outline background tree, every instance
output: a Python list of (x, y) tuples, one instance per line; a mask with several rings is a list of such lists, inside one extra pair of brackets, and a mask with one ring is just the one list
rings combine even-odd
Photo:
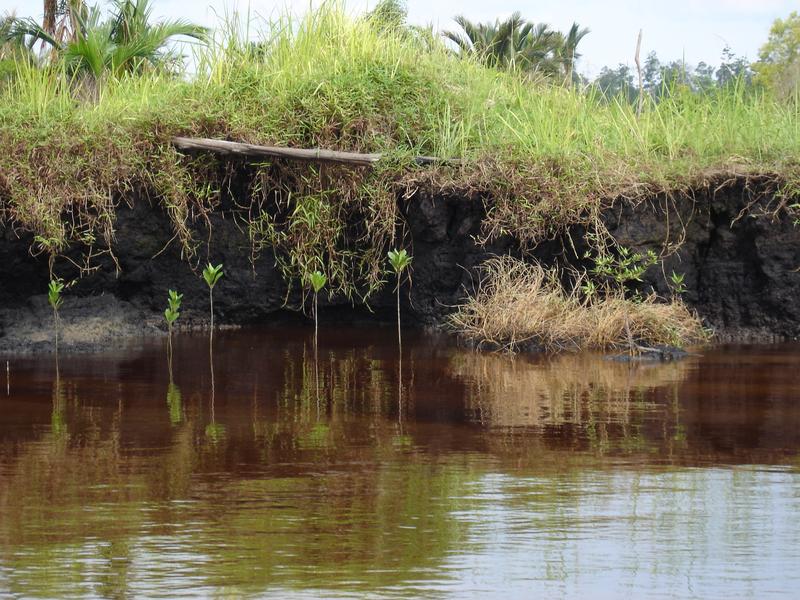
[(50, 36), (55, 36), (56, 14), (58, 7), (58, 0), (44, 0), (42, 29)]
[(800, 13), (794, 11), (785, 19), (776, 19), (771, 28), (767, 42), (759, 49), (759, 60), (752, 65), (755, 75), (755, 83), (773, 91), (780, 97), (787, 97), (795, 92), (800, 82)]
[(740, 81), (746, 86), (752, 85), (753, 81), (753, 71), (749, 62), (745, 57), (735, 55), (730, 47), (726, 45), (722, 52), (721, 63), (716, 72), (716, 78), (717, 86), (721, 87), (727, 85)]
[[(654, 51), (649, 53), (643, 65), (643, 83), (644, 93), (657, 102), (676, 92), (707, 93), (728, 85), (742, 85), (746, 88), (752, 85), (753, 73), (746, 58), (735, 55), (727, 46), (723, 51), (719, 68), (703, 62), (694, 67), (679, 59), (663, 64)], [(593, 81), (591, 85), (600, 92), (605, 100), (620, 99), (633, 103), (638, 100), (639, 91), (632, 69), (627, 65), (621, 64), (615, 69), (604, 67)]]
[(635, 84), (633, 72), (629, 66), (624, 64), (619, 64), (615, 70), (608, 67), (603, 67), (593, 84), (602, 94), (606, 100), (610, 100), (618, 98), (631, 103), (634, 103), (638, 97), (638, 91)]
[(581, 28), (577, 23), (573, 23), (566, 35), (562, 37), (558, 50), (558, 54), (564, 69), (565, 75), (565, 81), (572, 82), (573, 78), (575, 63), (581, 55), (576, 51), (579, 44), (586, 35), (590, 33), (589, 28)]
[(10, 37), (17, 40), (23, 40), (29, 48), (38, 42), (52, 49), (54, 55), (63, 62), (71, 74), (85, 74), (97, 79), (107, 72), (116, 75), (140, 72), (149, 67), (169, 67), (176, 57), (166, 46), (176, 37), (183, 36), (199, 40), (206, 40), (206, 29), (183, 20), (169, 20), (151, 24), (152, 5), (150, 0), (111, 0), (111, 15), (105, 19), (99, 6), (89, 6), (78, 0), (71, 0), (65, 8), (65, 25), (51, 29), (48, 22), (41, 25), (32, 19), (15, 19)]
[(407, 27), (407, 10), (406, 3), (402, 0), (380, 0), (376, 5), (374, 9), (368, 13), (367, 18), (381, 29), (394, 31), (403, 29)]
[(475, 23), (460, 15), (453, 18), (462, 31), (446, 31), (441, 34), (455, 45), (460, 54), (474, 57), (487, 66), (505, 70), (517, 70), (528, 73), (539, 72), (550, 75), (564, 72), (565, 56), (570, 56), (572, 63), (577, 56), (575, 49), (585, 33), (578, 27), (573, 37), (574, 45), (570, 51), (566, 53), (562, 50), (566, 38), (558, 32), (550, 29), (546, 24), (537, 24), (524, 20), (518, 11), (503, 21), (498, 20), (493, 23)]

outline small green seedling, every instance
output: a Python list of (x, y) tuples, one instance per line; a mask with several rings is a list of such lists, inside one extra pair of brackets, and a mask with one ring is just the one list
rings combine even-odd
[(597, 292), (597, 288), (596, 284), (592, 281), (588, 280), (583, 284), (581, 286), (581, 290), (586, 298), (590, 300), (596, 296)]
[(673, 290), (676, 295), (680, 295), (686, 292), (687, 289), (684, 282), (685, 280), (685, 273), (677, 273), (673, 270), (670, 277), (673, 286)]
[(165, 311), (164, 314), (171, 334), (171, 328), (175, 321), (179, 318), (180, 314), (179, 310), (181, 305), (181, 301), (183, 297), (183, 294), (179, 294), (174, 290), (168, 290), (168, 307)]
[(394, 249), (388, 253), (389, 262), (396, 276), (397, 281), (396, 286), (397, 310), (398, 343), (400, 350), (402, 346), (401, 331), (400, 296), (401, 276), (404, 270), (408, 268), (412, 260), (405, 249), (399, 250)]
[(210, 298), (210, 317), (211, 315), (210, 324), (210, 339), (213, 339), (214, 320), (213, 301), (213, 288), (223, 275), (222, 264), (214, 266), (209, 262), (203, 271), (203, 277), (209, 288)]
[(63, 302), (63, 298), (61, 297), (61, 293), (64, 289), (64, 285), (61, 279), (54, 279), (49, 282), (48, 289), (48, 302), (53, 307), (54, 311), (58, 311)]
[(59, 316), (58, 312), (63, 302), (61, 294), (64, 288), (63, 281), (59, 278), (55, 278), (50, 281), (48, 287), (48, 301), (53, 310), (55, 335), (56, 369), (58, 375), (58, 353), (59, 331)]
[(322, 290), (325, 285), (327, 281), (327, 277), (321, 271), (316, 271), (310, 275), (310, 281), (313, 290), (316, 295)]
[(396, 275), (399, 277), (402, 273), (410, 264), (412, 260), (405, 249), (401, 250), (393, 250), (387, 253), (391, 265)]
[(176, 322), (180, 315), (179, 311), (183, 295), (174, 290), (168, 290), (168, 306), (164, 312), (165, 319), (168, 327), (168, 354), (171, 376), (172, 344), (172, 328), (174, 323)]
[(325, 274), (319, 271), (315, 271), (308, 277), (314, 294), (314, 303), (313, 308), (315, 328), (315, 345), (316, 347), (318, 332), (318, 294), (324, 287), (327, 282), (327, 278)]

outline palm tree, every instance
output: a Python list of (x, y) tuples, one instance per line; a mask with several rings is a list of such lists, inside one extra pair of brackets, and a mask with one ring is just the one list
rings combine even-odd
[(13, 78), (17, 70), (18, 63), (22, 61), (28, 62), (32, 62), (36, 59), (33, 54), (21, 40), (14, 38), (13, 33), (16, 19), (11, 15), (4, 15), (0, 17), (0, 83)]
[(565, 81), (571, 84), (573, 77), (575, 61), (581, 56), (577, 51), (577, 46), (590, 31), (588, 28), (581, 28), (578, 23), (574, 22), (566, 35), (562, 39), (558, 54), (563, 66), (565, 74)]
[(461, 54), (474, 56), (489, 67), (506, 68), (514, 61), (514, 46), (519, 43), (519, 30), (525, 23), (520, 14), (517, 12), (503, 22), (498, 20), (493, 23), (474, 23), (462, 15), (455, 16), (454, 20), (464, 32), (443, 31), (443, 36), (455, 43)]
[(518, 69), (526, 72), (539, 71), (550, 72), (554, 67), (559, 33), (552, 30), (545, 24), (535, 24), (524, 20), (518, 11), (504, 21), (497, 20), (493, 23), (475, 23), (460, 15), (453, 18), (461, 28), (462, 32), (444, 31), (443, 36), (455, 44), (460, 54), (474, 56), (488, 66), (506, 70)]
[(549, 28), (547, 24), (542, 23), (536, 24), (528, 23), (524, 29), (518, 53), (518, 59), (524, 71), (537, 71), (547, 74), (552, 74), (558, 70), (558, 62), (556, 56), (559, 46), (561, 37), (560, 33)]
[(42, 27), (45, 32), (54, 37), (56, 26), (56, 15), (58, 8), (58, 0), (44, 0), (44, 6)]
[(87, 6), (80, 0), (70, 0), (64, 14), (69, 27), (53, 27), (53, 31), (31, 19), (16, 19), (11, 36), (25, 40), (30, 48), (38, 42), (53, 50), (55, 55), (62, 60), (69, 73), (88, 75), (96, 79), (109, 72), (116, 76), (126, 73), (138, 73), (150, 67), (169, 66), (175, 58), (174, 54), (164, 48), (174, 37), (183, 36), (204, 42), (207, 34), (206, 29), (183, 20), (162, 21), (155, 24), (150, 23), (152, 9), (150, 0), (111, 0), (112, 16), (104, 20), (102, 12), (98, 6)]

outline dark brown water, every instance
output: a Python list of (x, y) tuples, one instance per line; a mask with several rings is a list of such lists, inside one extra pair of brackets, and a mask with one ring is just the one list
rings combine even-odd
[(5, 363), (0, 371), (0, 597), (359, 597), (736, 598), (797, 597), (800, 592), (800, 345), (719, 348), (675, 364), (627, 365), (582, 355), (543, 360), (471, 353), (420, 333), (406, 336), (400, 381), (393, 328), (339, 330), (322, 327), (317, 362), (308, 329), (289, 328), (225, 333), (215, 338), (213, 393), (206, 337), (177, 338), (171, 385), (162, 342), (97, 355), (61, 358), (61, 378), (56, 382), (52, 357), (11, 360), (10, 394), (6, 394)]

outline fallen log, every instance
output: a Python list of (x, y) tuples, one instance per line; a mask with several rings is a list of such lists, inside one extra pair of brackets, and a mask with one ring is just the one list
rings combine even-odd
[[(321, 149), (303, 149), (273, 146), (266, 146), (205, 138), (174, 137), (172, 142), (175, 147), (183, 151), (207, 151), (222, 155), (239, 156), (258, 158), (274, 157), (317, 162), (330, 162), (360, 166), (370, 166), (383, 159), (383, 154), (377, 153), (359, 153), (336, 151)], [(460, 164), (460, 160), (448, 159), (426, 156), (419, 156), (414, 158), (417, 164), (424, 165), (440, 163)]]

